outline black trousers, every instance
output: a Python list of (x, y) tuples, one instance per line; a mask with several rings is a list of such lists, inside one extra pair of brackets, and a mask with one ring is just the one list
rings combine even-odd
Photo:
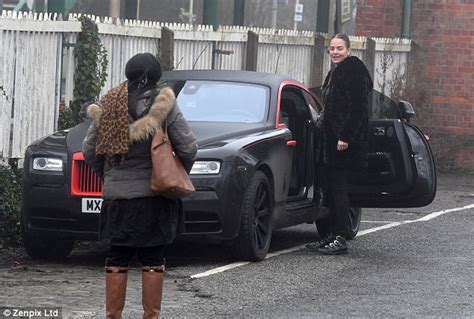
[(107, 267), (128, 267), (132, 259), (136, 254), (141, 265), (142, 266), (155, 266), (164, 265), (165, 261), (164, 256), (165, 246), (139, 247), (120, 246), (116, 246), (112, 245), (109, 249), (107, 258), (105, 263)]
[(347, 190), (347, 171), (342, 168), (329, 167), (325, 166), (322, 174), (323, 180), (322, 186), (323, 192), (323, 205), (329, 207), (329, 216), (320, 222), (325, 226), (323, 228), (327, 230), (327, 234), (320, 234), (324, 236), (330, 233), (345, 237), (347, 236), (346, 225), (350, 225), (350, 205)]

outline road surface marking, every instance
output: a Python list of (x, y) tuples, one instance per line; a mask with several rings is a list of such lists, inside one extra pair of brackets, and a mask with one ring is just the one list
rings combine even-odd
[(191, 276), (191, 278), (199, 278), (208, 276), (219, 273), (235, 268), (240, 267), (251, 263), (249, 262), (236, 262), (227, 265), (215, 268), (205, 272), (196, 274)]
[(386, 224), (393, 223), (393, 221), (376, 221), (366, 220), (362, 220), (361, 223), (375, 223)]
[[(357, 237), (363, 236), (371, 233), (395, 227), (402, 225), (407, 224), (418, 222), (424, 222), (449, 213), (470, 209), (474, 208), (474, 204), (464, 206), (431, 213), (425, 216), (418, 219), (396, 222), (391, 222), (385, 225), (364, 230), (358, 232)], [(191, 276), (193, 279), (205, 277), (209, 276), (229, 270), (250, 264), (250, 262), (236, 262), (230, 264), (212, 269), (205, 272), (196, 274)], [(306, 244), (297, 246), (283, 250), (267, 254), (266, 259), (300, 250), (304, 248)]]

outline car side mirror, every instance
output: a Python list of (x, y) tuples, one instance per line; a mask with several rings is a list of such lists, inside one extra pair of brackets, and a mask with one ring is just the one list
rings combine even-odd
[(399, 101), (398, 104), (399, 110), (404, 120), (408, 123), (410, 120), (410, 119), (414, 117), (416, 113), (411, 103), (401, 100), (403, 101)]

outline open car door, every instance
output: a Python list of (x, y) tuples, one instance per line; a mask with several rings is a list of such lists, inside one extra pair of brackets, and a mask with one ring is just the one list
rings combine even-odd
[[(355, 173), (349, 173), (349, 195), (352, 207), (419, 207), (427, 205), (433, 201), (436, 191), (436, 174), (434, 158), (428, 142), (422, 131), (417, 127), (408, 122), (415, 113), (410, 103), (402, 101), (397, 103), (377, 91), (372, 91), (369, 108), (369, 153), (367, 170)], [(312, 91), (317, 93), (318, 89)]]

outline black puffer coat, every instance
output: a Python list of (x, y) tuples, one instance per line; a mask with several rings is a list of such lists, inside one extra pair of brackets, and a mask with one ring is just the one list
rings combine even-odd
[[(324, 116), (322, 123), (322, 128), (324, 137), (323, 148), (323, 161), (325, 165), (333, 167), (344, 168), (363, 168), (367, 166), (368, 139), (368, 95), (374, 86), (369, 73), (363, 62), (356, 57), (350, 55), (328, 73), (323, 86), (323, 99), (325, 103)], [(337, 151), (337, 141), (340, 140), (349, 143), (348, 149), (344, 151)]]

